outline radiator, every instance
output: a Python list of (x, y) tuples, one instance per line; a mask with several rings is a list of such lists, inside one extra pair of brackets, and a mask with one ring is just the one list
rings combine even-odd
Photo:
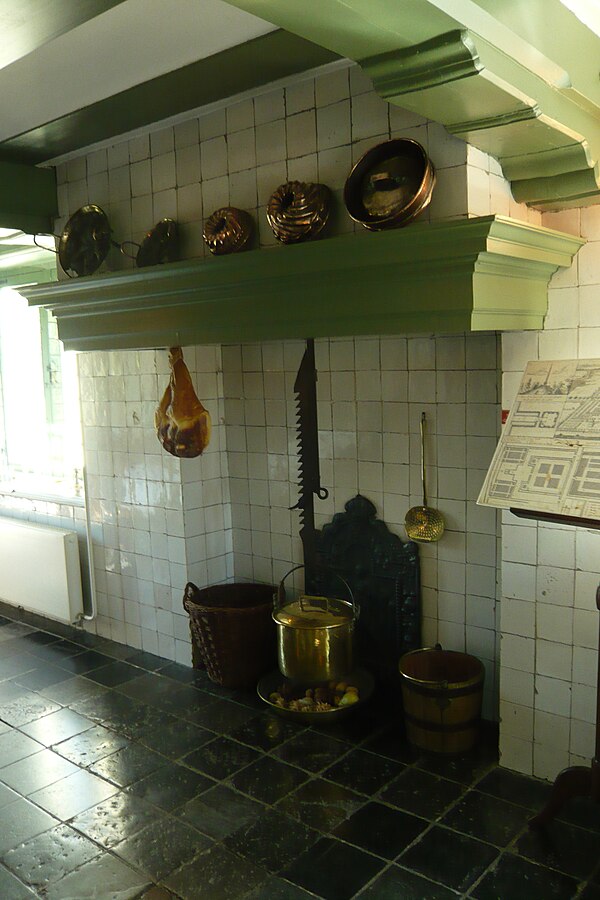
[(0, 599), (8, 603), (65, 623), (73, 623), (83, 610), (81, 574), (77, 534), (71, 531), (0, 517)]

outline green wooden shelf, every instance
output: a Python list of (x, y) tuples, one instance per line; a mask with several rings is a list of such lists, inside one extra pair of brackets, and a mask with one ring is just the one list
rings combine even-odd
[(345, 235), (294, 246), (244, 252), (232, 256), (174, 263), (150, 268), (78, 278), (22, 290), (30, 304), (49, 308), (57, 318), (59, 335), (68, 350), (136, 349), (196, 344), (353, 335), (542, 329), (547, 306), (547, 283), (557, 268), (569, 266), (583, 239), (495, 215), (433, 224), (419, 224), (387, 232)]

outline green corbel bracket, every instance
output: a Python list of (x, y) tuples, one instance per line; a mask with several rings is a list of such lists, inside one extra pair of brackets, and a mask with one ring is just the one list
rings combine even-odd
[(600, 150), (600, 118), (591, 114), (588, 105), (575, 105), (570, 94), (544, 82), (537, 73), (523, 73), (513, 60), (508, 60), (490, 43), (466, 30), (454, 30), (417, 45), (360, 60), (361, 67), (372, 78), (375, 90), (389, 102), (428, 116), (444, 124), (448, 131), (498, 159), (516, 200), (543, 209), (552, 209), (596, 203), (600, 198), (600, 180), (596, 163)]
[(383, 98), (444, 125), (450, 132), (498, 159), (517, 200), (545, 210), (599, 202), (600, 184), (596, 168), (600, 155), (600, 90), (597, 61), (600, 57), (600, 39), (557, 0), (424, 0), (326, 0), (228, 0), (235, 5), (360, 63)]
[(53, 219), (58, 215), (55, 173), (53, 169), (36, 167), (18, 163), (0, 161), (0, 227), (13, 228), (29, 234), (42, 233), (51, 233)]

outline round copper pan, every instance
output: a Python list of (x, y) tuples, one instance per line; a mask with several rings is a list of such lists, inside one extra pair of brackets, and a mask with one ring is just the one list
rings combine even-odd
[(347, 178), (344, 191), (344, 202), (351, 218), (369, 230), (374, 231), (406, 225), (424, 210), (430, 201), (435, 182), (434, 168), (424, 149), (418, 142), (411, 139), (394, 139), (378, 145), (368, 150), (355, 165)]

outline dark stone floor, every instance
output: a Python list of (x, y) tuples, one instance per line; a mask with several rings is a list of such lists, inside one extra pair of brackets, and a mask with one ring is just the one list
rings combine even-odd
[(482, 741), (473, 753), (454, 759), (417, 753), (406, 743), (399, 720), (374, 700), (334, 727), (304, 727), (266, 712), (255, 694), (226, 691), (208, 680), (205, 673), (46, 622), (27, 625), (0, 618), (0, 899), (11, 900), (35, 896), (56, 900), (96, 898), (206, 898), (210, 900), (300, 900), (306, 898), (392, 900), (448, 900), (453, 897), (512, 900), (600, 900), (600, 808), (581, 800), (543, 832), (528, 831), (527, 818), (545, 802), (549, 785), (498, 768), (491, 742)]

